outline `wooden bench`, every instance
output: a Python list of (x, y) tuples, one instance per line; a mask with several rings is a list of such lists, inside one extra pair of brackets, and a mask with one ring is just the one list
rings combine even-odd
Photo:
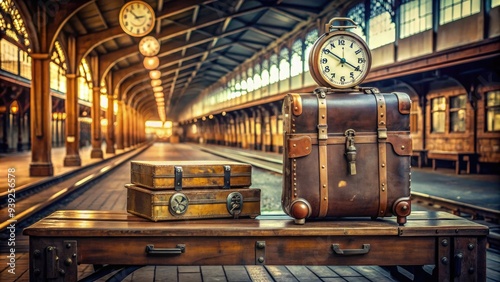
[[(262, 216), (255, 219), (248, 218), (153, 222), (123, 212), (109, 211), (58, 211), (23, 230), (24, 235), (30, 235), (30, 281), (77, 281), (77, 264), (109, 265), (114, 271), (117, 265), (134, 270), (143, 265), (363, 265), (406, 266), (435, 265), (433, 275), (422, 279), (438, 281), (486, 281), (486, 237), (489, 231), (487, 227), (444, 212), (413, 212), (404, 226), (398, 225), (394, 217), (375, 220), (363, 218), (354, 218), (331, 221), (309, 221), (304, 225), (295, 225), (291, 218), (284, 216)], [(110, 272), (95, 272), (88, 280), (96, 279)]]
[(461, 166), (464, 162), (466, 166), (466, 173), (469, 174), (471, 173), (471, 165), (475, 163), (475, 161), (477, 154), (473, 153), (463, 152), (441, 151), (428, 151), (427, 156), (428, 159), (432, 159), (432, 170), (436, 170), (437, 166), (435, 165), (437, 160), (455, 161), (455, 170), (456, 174), (460, 174), (461, 170)]
[(418, 168), (422, 168), (422, 166), (426, 166), (427, 164), (427, 150), (423, 149), (413, 149), (412, 153), (412, 157), (416, 159), (417, 161), (417, 166)]

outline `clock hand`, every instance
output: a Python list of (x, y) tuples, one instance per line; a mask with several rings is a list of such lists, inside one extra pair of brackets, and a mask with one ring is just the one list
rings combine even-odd
[(338, 59), (342, 61), (342, 58), (337, 55), (336, 54), (331, 52), (330, 50), (326, 49), (324, 49), (324, 52), (328, 54), (332, 55)]
[(130, 13), (137, 19), (138, 19), (138, 17), (131, 9)]
[(344, 59), (344, 63), (348, 65), (354, 69), (354, 70), (361, 71), (358, 67), (355, 66), (348, 62)]

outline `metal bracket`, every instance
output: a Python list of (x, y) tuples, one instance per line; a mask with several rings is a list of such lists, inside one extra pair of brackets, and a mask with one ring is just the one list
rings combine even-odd
[(258, 265), (265, 265), (265, 249), (266, 245), (265, 241), (256, 241), (255, 248), (255, 264)]
[(34, 273), (30, 275), (32, 281), (67, 281), (72, 277), (76, 277), (77, 273), (77, 241), (71, 240), (60, 242), (50, 242), (50, 244), (44, 246), (44, 249), (36, 248), (34, 250), (31, 258), (33, 266), (30, 270)]
[(225, 189), (229, 189), (230, 187), (230, 182), (231, 170), (231, 166), (227, 165), (224, 165), (224, 181), (223, 188)]
[(177, 191), (181, 191), (182, 189), (182, 184), (183, 170), (181, 166), (174, 166), (174, 189)]

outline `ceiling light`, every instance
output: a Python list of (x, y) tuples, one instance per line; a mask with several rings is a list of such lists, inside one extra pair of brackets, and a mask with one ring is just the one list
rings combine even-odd
[(151, 79), (159, 79), (161, 76), (161, 72), (158, 70), (153, 70), (149, 72), (149, 75)]
[(155, 79), (151, 80), (151, 86), (154, 87), (160, 86), (162, 82), (161, 81), (160, 79)]
[(152, 56), (154, 57), (145, 57), (144, 60), (143, 64), (146, 69), (151, 70), (156, 69), (159, 65), (159, 58), (156, 56)]
[(163, 92), (163, 87), (161, 86), (155, 86), (157, 87), (153, 87), (153, 92)]

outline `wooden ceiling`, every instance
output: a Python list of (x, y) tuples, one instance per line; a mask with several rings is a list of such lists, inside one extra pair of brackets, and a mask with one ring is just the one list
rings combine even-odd
[[(196, 0), (146, 0), (155, 10), (157, 19), (154, 30), (149, 34), (157, 38), (161, 44), (159, 68), (165, 97), (165, 105), (168, 119), (175, 118), (176, 113), (182, 112), (186, 102), (195, 98), (201, 91), (232, 71), (248, 59), (271, 48), (295, 31), (300, 30), (326, 13), (342, 9), (351, 1), (346, 0)], [(120, 0), (105, 0), (83, 1), (73, 1), (58, 1), (57, 9), (61, 11), (66, 9), (69, 19), (65, 21), (59, 34), (58, 39), (74, 36), (77, 42), (77, 52), (84, 52), (81, 56), (93, 55), (99, 57), (99, 76), (111, 74), (113, 84), (121, 84), (118, 95), (127, 95), (126, 100), (131, 99), (133, 105), (146, 109), (150, 109), (150, 119), (158, 118), (148, 71), (143, 66), (143, 56), (139, 53), (138, 46), (140, 39), (125, 34), (119, 24), (119, 10), (128, 1)], [(32, 0), (27, 3), (28, 9), (34, 9), (39, 1)], [(72, 8), (77, 12), (71, 13)]]

